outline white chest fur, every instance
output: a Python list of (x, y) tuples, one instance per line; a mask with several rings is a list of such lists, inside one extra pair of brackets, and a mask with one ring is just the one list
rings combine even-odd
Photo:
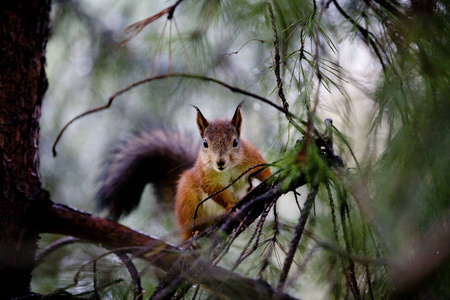
[[(249, 186), (248, 183), (248, 178), (247, 174), (227, 188), (235, 203), (242, 199), (245, 195)], [(212, 199), (208, 199), (202, 206), (206, 217), (214, 217), (222, 215), (226, 212), (224, 208)], [(242, 174), (242, 172), (233, 168), (232, 169), (221, 172), (217, 175), (221, 186), (227, 186)], [(204, 192), (203, 199), (209, 196)]]

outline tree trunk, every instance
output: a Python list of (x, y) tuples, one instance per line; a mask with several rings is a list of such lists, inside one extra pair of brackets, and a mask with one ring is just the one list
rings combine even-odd
[(0, 292), (0, 298), (9, 298), (29, 293), (29, 289), (38, 233), (35, 222), (42, 208), (48, 204), (48, 196), (41, 186), (39, 167), (39, 121), (43, 96), (47, 88), (47, 82), (44, 68), (45, 60), (45, 49), (49, 33), (49, 22), (50, 0), (2, 0), (0, 6)]

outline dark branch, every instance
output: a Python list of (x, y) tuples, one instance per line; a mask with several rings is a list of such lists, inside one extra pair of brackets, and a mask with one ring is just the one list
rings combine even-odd
[(174, 4), (166, 8), (155, 14), (150, 17), (143, 20), (135, 23), (125, 28), (125, 32), (127, 36), (125, 40), (121, 42), (121, 45), (124, 45), (136, 36), (148, 25), (159, 19), (163, 16), (167, 14), (167, 19), (169, 20), (173, 19), (173, 17), (176, 7), (184, 0), (179, 0)]
[(385, 68), (384, 62), (381, 56), (381, 54), (374, 40), (371, 36), (374, 36), (371, 32), (364, 28), (343, 10), (336, 0), (332, 0), (332, 1), (339, 12), (343, 17), (349, 21), (352, 25), (356, 27), (361, 34), (369, 43), (372, 47), (382, 67), (384, 72), (386, 71)]
[(100, 218), (75, 210), (63, 205), (54, 204), (41, 216), (39, 232), (69, 235), (82, 239), (113, 250), (106, 254), (119, 251), (126, 252), (149, 261), (152, 265), (165, 271), (169, 270), (179, 258), (183, 258), (183, 270), (189, 270), (183, 274), (183, 278), (189, 282), (202, 284), (207, 288), (232, 299), (242, 299), (243, 296), (255, 299), (261, 298), (268, 299), (276, 297), (280, 299), (295, 299), (288, 295), (278, 293), (268, 284), (261, 280), (256, 280), (244, 277), (217, 266), (213, 266), (208, 262), (203, 261), (191, 253), (185, 253), (178, 248), (162, 241), (132, 230), (115, 222)]
[[(289, 105), (287, 101), (283, 91), (282, 82), (280, 74), (280, 52), (279, 47), (278, 36), (274, 18), (272, 7), (269, 1), (267, 4), (269, 12), (274, 33), (274, 41), (275, 55), (274, 70), (276, 78), (278, 91), (278, 95), (282, 103), (285, 110), (285, 114), (290, 124), (292, 124), (300, 133), (305, 134), (305, 132), (297, 123), (292, 117), (288, 110), (289, 109)], [(301, 122), (304, 124), (305, 126), (305, 122)]]
[[(382, 0), (373, 0), (377, 3), (392, 14), (397, 17), (405, 18), (404, 14), (397, 9), (395, 5), (393, 5), (390, 1)], [(392, 1), (396, 4), (398, 4), (397, 1)]]
[(221, 193), (227, 189), (229, 188), (246, 174), (252, 170), (256, 168), (263, 167), (267, 167), (267, 164), (258, 164), (256, 165), (251, 167), (242, 173), (229, 184), (223, 188), (206, 197), (206, 198), (202, 200), (198, 203), (194, 212), (192, 230), (192, 236), (194, 236), (196, 224), (197, 214), (198, 216), (198, 210), (203, 203), (204, 203), (213, 197)]
[(135, 246), (136, 248), (133, 254), (143, 256), (155, 266), (163, 270), (168, 270), (173, 263), (175, 262), (180, 251), (179, 248), (141, 233), (136, 232), (124, 226), (112, 221), (90, 215), (90, 214), (78, 211), (66, 206), (57, 204), (53, 204), (42, 218), (40, 232), (58, 234), (68, 235), (91, 242), (112, 249)]
[(286, 100), (286, 98), (283, 91), (282, 80), (280, 74), (280, 53), (278, 36), (272, 6), (270, 2), (267, 2), (267, 6), (268, 8), (274, 35), (275, 60), (274, 66), (274, 70), (276, 78), (278, 90), (278, 95), (282, 101), (283, 107), (287, 110), (289, 109), (289, 105)]
[(38, 266), (44, 259), (46, 257), (52, 253), (56, 250), (66, 245), (68, 245), (74, 243), (85, 243), (87, 242), (80, 239), (70, 236), (69, 236), (64, 237), (59, 239), (47, 246), (36, 255), (34, 267)]
[(318, 191), (319, 183), (313, 183), (310, 189), (310, 191), (305, 202), (305, 205), (300, 216), (297, 226), (296, 225), (294, 236), (291, 242), (288, 254), (284, 262), (283, 268), (280, 277), (279, 283), (277, 289), (280, 293), (284, 288), (287, 277), (290, 269), (301, 238), (308, 218), (316, 196)]
[[(149, 78), (144, 79), (140, 81), (134, 83), (118, 91), (111, 96), (106, 104), (90, 110), (83, 113), (77, 116), (71, 120), (62, 128), (57, 137), (52, 147), (53, 156), (57, 156), (56, 146), (65, 130), (75, 121), (83, 117), (106, 109), (110, 107), (115, 98), (128, 91), (142, 84), (156, 80), (176, 77), (187, 78), (202, 80), (215, 83), (220, 85), (226, 88), (235, 93), (239, 93), (259, 100), (269, 105), (282, 112), (287, 116), (296, 120), (300, 120), (301, 123), (305, 124), (305, 122), (301, 121), (300, 118), (286, 110), (286, 109), (274, 103), (268, 99), (258, 95), (236, 87), (230, 85), (226, 83), (216, 79), (204, 76), (192, 74), (187, 74), (176, 73), (172, 74), (168, 74), (156, 76)], [(297, 124), (297, 127), (301, 129)]]
[(126, 253), (123, 253), (119, 251), (117, 252), (115, 252), (115, 253), (126, 267), (132, 280), (134, 288), (134, 298), (132, 299), (138, 300), (142, 300), (143, 290), (141, 284), (140, 275), (132, 261)]

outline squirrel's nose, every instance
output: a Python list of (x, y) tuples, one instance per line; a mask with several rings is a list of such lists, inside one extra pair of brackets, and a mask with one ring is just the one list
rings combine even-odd
[(220, 170), (222, 170), (226, 167), (224, 167), (225, 165), (225, 161), (224, 160), (220, 160), (216, 162), (217, 165)]

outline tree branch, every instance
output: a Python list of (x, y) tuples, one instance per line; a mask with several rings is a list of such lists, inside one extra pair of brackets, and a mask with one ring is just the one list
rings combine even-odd
[(267, 6), (268, 8), (274, 35), (275, 60), (274, 67), (274, 71), (276, 78), (278, 90), (278, 95), (282, 101), (283, 107), (287, 110), (289, 109), (289, 105), (286, 100), (283, 89), (281, 76), (280, 75), (280, 56), (279, 43), (276, 25), (275, 22), (272, 6), (270, 2), (267, 2)]
[(284, 289), (285, 283), (296, 252), (301, 238), (308, 218), (316, 196), (318, 191), (319, 183), (314, 183), (311, 187), (305, 203), (304, 209), (303, 209), (297, 225), (295, 229), (294, 237), (291, 242), (288, 254), (284, 262), (282, 271), (280, 277), (279, 283), (277, 289), (280, 293)]
[(179, 271), (188, 282), (201, 284), (215, 292), (233, 299), (251, 298), (256, 299), (268, 299), (276, 297), (278, 299), (295, 299), (288, 295), (276, 292), (269, 284), (264, 281), (244, 277), (217, 266), (212, 266), (207, 260), (206, 262), (193, 253), (188, 254), (176, 247), (165, 242), (141, 233), (137, 232), (117, 223), (81, 212), (60, 204), (52, 204), (42, 216), (39, 231), (43, 233), (49, 233), (69, 235), (86, 240), (110, 249), (121, 248), (121, 252), (126, 252), (149, 261), (152, 265), (167, 272), (179, 258), (183, 258), (183, 267)]
[(75, 238), (71, 236), (67, 236), (57, 240), (46, 247), (38, 253), (37, 254), (35, 260), (34, 268), (40, 264), (44, 259), (46, 257), (53, 252), (58, 249), (66, 245), (74, 243), (86, 243), (86, 241)]
[(163, 270), (167, 271), (176, 260), (180, 252), (179, 248), (152, 237), (132, 230), (124, 226), (109, 220), (93, 216), (87, 213), (82, 212), (60, 204), (52, 204), (42, 218), (40, 230), (41, 233), (48, 233), (68, 235), (81, 239), (86, 240), (111, 249), (124, 247), (137, 246), (139, 250), (134, 250), (134, 255), (138, 255), (150, 261), (155, 266)]
[(370, 36), (373, 35), (371, 32), (364, 28), (350, 16), (346, 13), (338, 3), (337, 0), (332, 0), (333, 3), (341, 15), (346, 19), (354, 26), (355, 26), (364, 38), (367, 39), (374, 50), (376, 55), (377, 56), (380, 63), (384, 72), (386, 72), (386, 68), (382, 58), (379, 50), (375, 42)]
[(75, 121), (83, 117), (106, 109), (110, 107), (115, 98), (128, 91), (142, 84), (156, 80), (176, 77), (196, 79), (215, 83), (220, 85), (226, 88), (235, 93), (239, 93), (259, 100), (267, 104), (284, 113), (288, 117), (298, 120), (303, 124), (307, 124), (304, 121), (284, 108), (274, 103), (268, 99), (258, 95), (236, 87), (230, 85), (222, 81), (212, 78), (205, 76), (192, 74), (175, 73), (171, 74), (160, 75), (138, 81), (118, 91), (111, 96), (106, 104), (93, 109), (87, 111), (77, 116), (71, 120), (62, 128), (57, 137), (52, 147), (53, 156), (57, 156), (56, 146), (65, 130)]
[(146, 26), (150, 24), (167, 14), (167, 19), (169, 20), (173, 19), (173, 17), (176, 7), (184, 0), (178, 0), (176, 3), (164, 9), (148, 18), (135, 23), (125, 28), (125, 32), (127, 36), (125, 40), (120, 43), (120, 45), (124, 45), (140, 33)]
[(399, 10), (397, 9), (398, 3), (397, 1), (392, 1), (392, 2), (384, 0), (373, 0), (396, 17), (405, 18), (404, 14)]

